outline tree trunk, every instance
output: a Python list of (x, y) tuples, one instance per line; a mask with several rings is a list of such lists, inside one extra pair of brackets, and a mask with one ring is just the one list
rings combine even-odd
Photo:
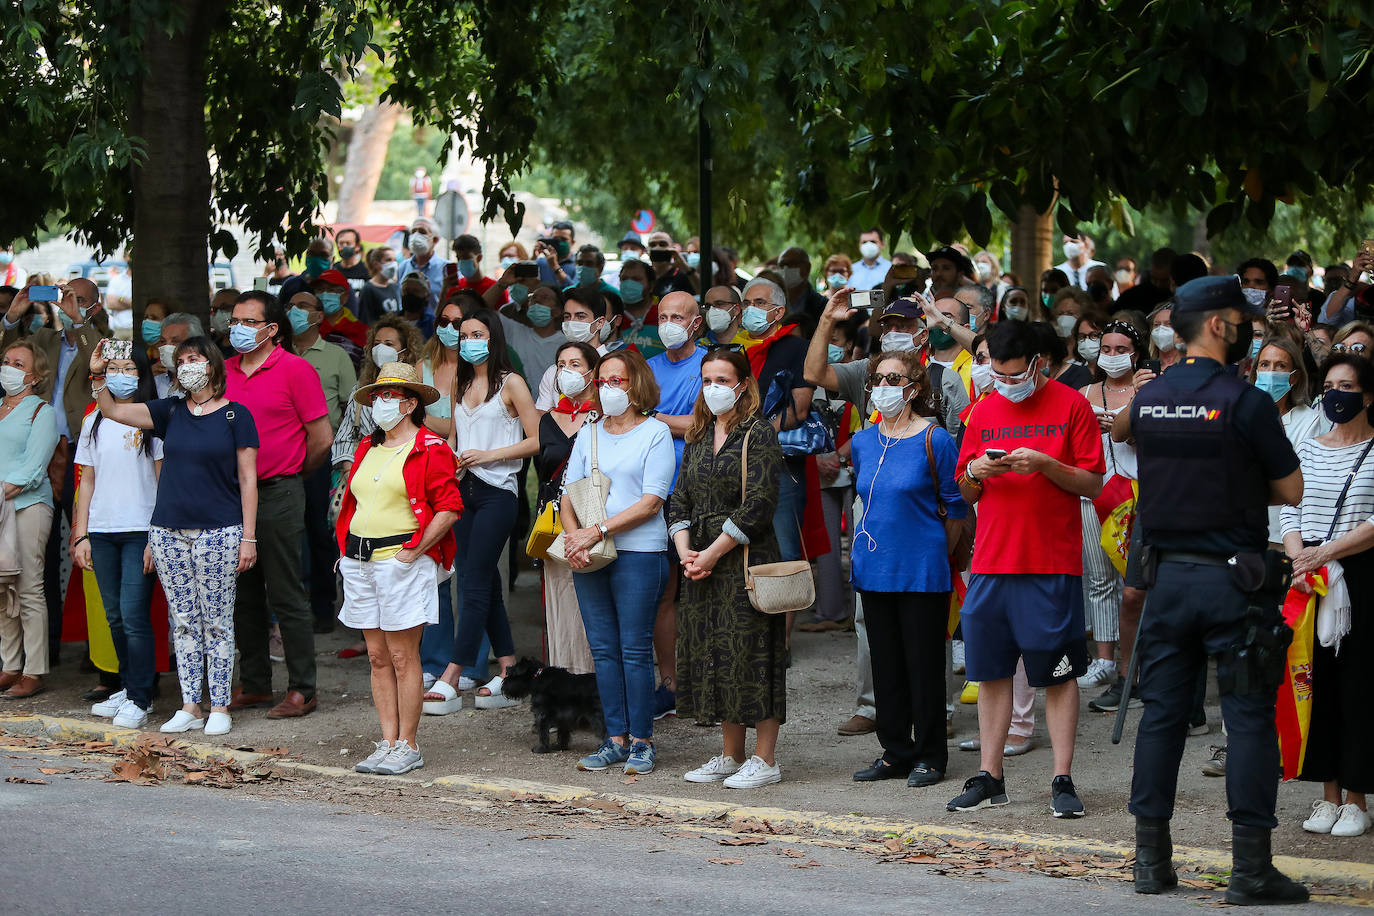
[(135, 341), (146, 301), (150, 298), (164, 299), (172, 310), (200, 315), (208, 330), (209, 282), (208, 242), (211, 225), (211, 177), (205, 127), (205, 84), (204, 61), (210, 29), (224, 9), (224, 0), (174, 0), (182, 15), (168, 18), (185, 24), (183, 29), (169, 36), (162, 28), (149, 28), (142, 52), (153, 64), (137, 90), (131, 118), (131, 134), (146, 141), (147, 159), (133, 170), (134, 215), (132, 259)]
[(1021, 283), (1036, 300), (1039, 296), (1039, 280), (1042, 273), (1052, 265), (1053, 207), (1044, 214), (1037, 214), (1032, 207), (1024, 206), (1019, 210), (1019, 219), (1011, 225), (1011, 272), (1017, 275)]
[(347, 152), (344, 175), (339, 194), (335, 224), (366, 224), (386, 158), (390, 140), (403, 107), (390, 102), (367, 106), (353, 130)]

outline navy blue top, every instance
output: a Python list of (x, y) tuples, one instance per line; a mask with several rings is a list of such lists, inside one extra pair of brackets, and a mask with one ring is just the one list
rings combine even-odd
[[(856, 492), (863, 502), (863, 515), (856, 519), (851, 551), (851, 580), (857, 590), (882, 592), (948, 592), (952, 586), (945, 525), (938, 517), (936, 495), (926, 453), (924, 431), (902, 440), (882, 437), (876, 424), (852, 436), (851, 459), (855, 472)], [(944, 429), (936, 427), (932, 442), (943, 500), (950, 518), (964, 519), (968, 508), (954, 479), (959, 447)], [(883, 443), (890, 445), (884, 456)]]
[(244, 405), (232, 401), (225, 407), (203, 416), (193, 415), (181, 398), (165, 398), (146, 403), (153, 421), (153, 434), (164, 441), (164, 458), (151, 525), (176, 529), (213, 529), (242, 524), (243, 520), (237, 461), (237, 448), (258, 448), (258, 434), (251, 413)]

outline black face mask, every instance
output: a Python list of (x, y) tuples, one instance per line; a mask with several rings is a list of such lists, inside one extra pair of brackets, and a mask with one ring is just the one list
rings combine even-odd
[(423, 312), (427, 305), (427, 298), (423, 296), (409, 295), (404, 295), (402, 298), (402, 310), (408, 312)]
[(1235, 341), (1228, 341), (1225, 355), (1227, 364), (1238, 363), (1249, 355), (1251, 346), (1251, 336), (1241, 337), (1241, 328), (1248, 327), (1248, 323), (1244, 322), (1233, 324), (1229, 322), (1224, 322), (1235, 331), (1237, 335)]
[(1087, 292), (1094, 301), (1102, 301), (1108, 298), (1110, 294), (1110, 287), (1102, 283), (1090, 283), (1087, 288)]

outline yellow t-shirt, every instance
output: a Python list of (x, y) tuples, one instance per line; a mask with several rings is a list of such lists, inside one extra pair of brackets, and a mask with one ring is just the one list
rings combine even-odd
[[(410, 503), (402, 471), (405, 457), (413, 447), (413, 439), (396, 447), (374, 446), (367, 453), (353, 475), (350, 490), (357, 502), (357, 508), (350, 523), (349, 533), (362, 538), (377, 538), (414, 533), (418, 527)], [(389, 559), (402, 549), (400, 544), (378, 550), (372, 554), (372, 560)]]

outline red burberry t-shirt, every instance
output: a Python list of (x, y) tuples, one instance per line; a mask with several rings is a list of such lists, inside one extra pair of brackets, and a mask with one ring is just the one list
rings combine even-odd
[[(986, 479), (978, 507), (978, 522), (971, 572), (975, 574), (1082, 574), (1080, 497), (1065, 491), (1041, 473), (1026, 475), (1009, 472)], [(1069, 466), (1100, 473), (1105, 472), (1100, 428), (1086, 399), (1076, 391), (1052, 379), (1025, 401), (1016, 404), (996, 392), (979, 401), (969, 414), (956, 473), (962, 475), (969, 462), (994, 447), (1011, 452), (1022, 447), (1038, 450)]]

